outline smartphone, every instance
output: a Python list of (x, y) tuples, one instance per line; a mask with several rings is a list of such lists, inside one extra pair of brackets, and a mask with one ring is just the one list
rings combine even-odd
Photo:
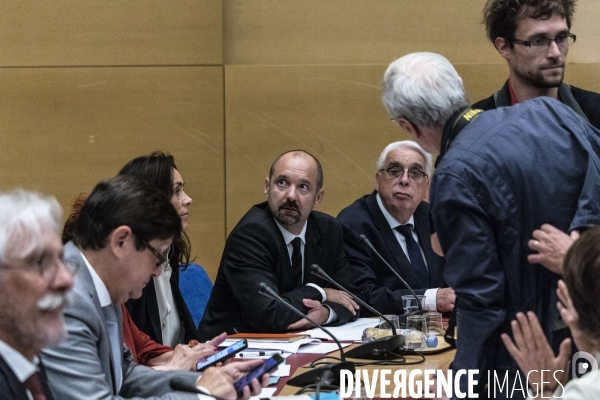
[(241, 396), (243, 392), (243, 388), (251, 384), (251, 381), (255, 378), (260, 379), (265, 373), (269, 373), (273, 371), (276, 367), (284, 361), (284, 358), (277, 354), (266, 360), (260, 365), (256, 367), (241, 379), (234, 383), (234, 386), (237, 392), (238, 396)]
[(238, 352), (247, 348), (247, 339), (243, 339), (239, 341), (207, 358), (205, 361), (199, 361), (196, 366), (196, 371), (202, 371), (208, 367), (213, 366), (219, 362), (222, 362), (229, 358), (234, 356)]

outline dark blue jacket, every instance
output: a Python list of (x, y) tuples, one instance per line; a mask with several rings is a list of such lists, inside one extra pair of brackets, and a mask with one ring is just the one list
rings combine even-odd
[[(556, 288), (559, 277), (540, 265), (532, 265), (527, 262), (529, 251), (527, 244), (533, 231), (546, 222), (566, 232), (600, 223), (600, 133), (568, 107), (553, 99), (540, 97), (509, 107), (483, 112), (459, 133), (439, 162), (431, 184), (431, 209), (434, 226), (446, 258), (445, 282), (456, 290), (458, 338), (454, 369), (480, 369), (479, 383), (484, 384), (489, 369), (517, 371), (517, 367), (501, 342), (500, 333), (510, 333), (510, 322), (518, 311), (535, 311), (549, 340), (558, 317)], [(444, 135), (442, 149), (446, 148), (449, 135)]]

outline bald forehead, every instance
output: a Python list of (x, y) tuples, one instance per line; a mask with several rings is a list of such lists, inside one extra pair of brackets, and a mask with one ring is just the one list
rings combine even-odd
[(312, 166), (316, 167), (316, 163), (314, 159), (306, 153), (299, 151), (294, 151), (282, 155), (274, 162), (273, 169), (275, 170), (280, 166), (278, 165), (283, 165), (296, 160), (295, 159), (302, 159), (297, 161), (304, 163), (307, 166)]

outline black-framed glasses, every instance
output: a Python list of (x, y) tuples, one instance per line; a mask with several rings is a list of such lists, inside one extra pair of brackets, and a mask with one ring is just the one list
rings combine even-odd
[(388, 179), (391, 180), (399, 178), (403, 176), (405, 172), (406, 172), (410, 180), (418, 183), (423, 181), (424, 177), (425, 178), (429, 176), (424, 172), (416, 169), (405, 170), (399, 167), (390, 167), (379, 170), (379, 172), (385, 172)]
[(8, 264), (0, 264), (0, 269), (9, 270), (17, 270), (33, 272), (37, 273), (48, 282), (52, 282), (58, 274), (60, 266), (63, 265), (67, 271), (71, 276), (75, 276), (79, 269), (79, 264), (68, 260), (54, 258), (43, 255), (33, 262), (29, 262), (26, 260), (20, 260), (16, 263), (22, 265), (26, 268), (15, 267)]
[(565, 32), (559, 34), (553, 39), (545, 37), (541, 37), (537, 38), (527, 41), (516, 39), (512, 39), (512, 42), (527, 47), (531, 48), (538, 51), (546, 50), (552, 42), (555, 42), (558, 48), (562, 50), (567, 49), (571, 45), (575, 43), (576, 39), (576, 35), (569, 32)]
[(150, 250), (153, 254), (159, 261), (156, 263), (156, 267), (158, 267), (165, 268), (168, 264), (169, 266), (168, 254), (168, 252), (166, 256), (162, 254), (157, 250), (147, 241), (145, 239), (139, 238), (139, 239), (144, 246), (146, 248)]

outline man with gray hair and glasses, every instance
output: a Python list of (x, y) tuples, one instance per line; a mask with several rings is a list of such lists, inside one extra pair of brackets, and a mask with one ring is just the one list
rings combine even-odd
[(375, 177), (375, 191), (362, 197), (341, 211), (337, 218), (344, 226), (344, 250), (350, 264), (354, 269), (354, 280), (362, 299), (381, 313), (388, 314), (404, 314), (402, 297), (412, 294), (383, 261), (361, 241), (360, 235), (365, 235), (385, 260), (410, 286), (419, 295), (424, 295), (423, 307), (431, 311), (450, 312), (454, 305), (454, 291), (450, 288), (442, 288), (444, 260), (432, 250), (430, 236), (429, 204), (423, 199), (427, 196), (432, 169), (432, 157), (413, 141), (399, 141), (387, 145), (379, 157)]
[(16, 190), (12, 192), (0, 194), (0, 398), (22, 400), (50, 400), (55, 398), (49, 387), (44, 368), (38, 357), (42, 349), (58, 345), (66, 336), (62, 309), (67, 304), (67, 293), (73, 285), (73, 275), (76, 271), (75, 267), (65, 264), (63, 257), (63, 247), (60, 239), (61, 211), (56, 199), (23, 190)]
[(470, 108), (460, 77), (447, 59), (434, 53), (413, 53), (394, 61), (384, 74), (383, 101), (390, 116), (428, 152), (439, 155), (431, 186), (431, 215), (446, 261), (444, 280), (455, 290), (458, 334), (456, 355), (452, 366), (453, 370), (480, 370), (474, 377), (477, 382), (470, 392), (464, 375), (454, 397), (483, 390), (486, 383), (509, 381), (502, 390), (496, 390), (499, 399), (525, 397), (527, 388), (513, 390), (513, 386), (526, 385), (526, 376), (518, 376), (518, 367), (499, 339), (502, 333), (510, 333), (510, 323), (518, 312), (533, 311), (539, 319), (545, 335), (550, 339), (558, 317), (556, 289), (559, 276), (538, 264), (530, 264), (528, 242), (534, 229), (547, 222), (564, 231), (586, 228), (600, 223), (600, 133), (570, 108), (550, 97), (540, 97), (512, 106), (486, 112)]

